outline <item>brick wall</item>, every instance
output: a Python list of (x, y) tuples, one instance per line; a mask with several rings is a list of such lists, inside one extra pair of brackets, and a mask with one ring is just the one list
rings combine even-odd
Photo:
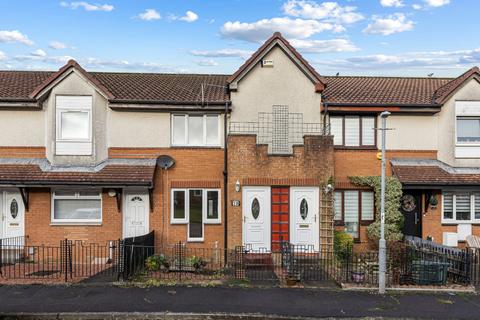
[(235, 192), (234, 187), (236, 181), (266, 185), (281, 185), (292, 186), (305, 185), (318, 186), (327, 182), (328, 178), (333, 176), (334, 170), (333, 142), (332, 137), (308, 136), (304, 137), (304, 146), (294, 146), (292, 155), (286, 156), (273, 156), (268, 154), (266, 145), (257, 145), (255, 135), (230, 135), (228, 139), (228, 170), (229, 174), (228, 191), (229, 196), (228, 223), (228, 229), (229, 233), (228, 246), (233, 247), (242, 244), (242, 207), (231, 207), (231, 200), (242, 200), (242, 192)]
[[(354, 189), (360, 188), (350, 183), (348, 177), (353, 176), (381, 176), (381, 161), (377, 159), (378, 150), (369, 150), (335, 149), (334, 153), (335, 181), (337, 188), (346, 189)], [(434, 159), (438, 158), (436, 150), (411, 150), (386, 150), (386, 173), (389, 177), (392, 173), (390, 163), (390, 159), (397, 158), (411, 158)], [(360, 243), (356, 244), (356, 250), (366, 249), (365, 250), (373, 248), (377, 244), (373, 244), (368, 241), (366, 230), (366, 226), (360, 226)], [(336, 230), (341, 231), (345, 228), (337, 225)], [(435, 226), (432, 223), (428, 228)], [(423, 226), (425, 231), (428, 226)]]
[[(169, 155), (175, 159), (175, 166), (166, 172), (158, 169), (155, 175), (155, 187), (152, 193), (153, 197), (153, 209), (149, 214), (150, 230), (155, 230), (157, 246), (162, 243), (170, 244), (187, 241), (187, 225), (170, 225), (170, 187), (193, 188), (221, 188), (220, 200), (221, 206), (222, 224), (206, 224), (204, 230), (204, 241), (199, 243), (192, 243), (192, 246), (203, 247), (223, 247), (223, 214), (223, 164), (224, 150), (219, 148), (114, 148), (109, 151), (109, 158), (155, 158), (161, 155)], [(29, 211), (25, 213), (25, 233), (33, 244), (57, 245), (62, 239), (83, 240), (89, 242), (105, 243), (105, 241), (118, 239), (122, 237), (123, 229), (123, 214), (117, 210), (116, 198), (107, 196), (108, 189), (103, 191), (102, 200), (103, 206), (102, 210), (103, 217), (101, 225), (51, 225), (51, 194), (49, 188), (32, 188), (30, 192)], [(0, 157), (18, 157), (23, 154), (33, 157), (44, 157), (44, 148), (0, 148)]]
[(165, 172), (158, 168), (155, 177), (155, 187), (153, 191), (153, 209), (150, 213), (150, 230), (155, 230), (156, 244), (172, 244), (187, 241), (187, 225), (170, 224), (170, 214), (171, 202), (170, 191), (172, 187), (191, 188), (213, 188), (220, 187), (221, 191), (220, 198), (221, 206), (222, 224), (206, 224), (204, 230), (204, 242), (191, 242), (193, 247), (223, 248), (223, 223), (224, 219), (223, 204), (223, 182), (224, 150), (219, 148), (110, 148), (109, 153), (109, 158), (155, 158), (161, 155), (168, 155), (175, 159), (175, 166)]

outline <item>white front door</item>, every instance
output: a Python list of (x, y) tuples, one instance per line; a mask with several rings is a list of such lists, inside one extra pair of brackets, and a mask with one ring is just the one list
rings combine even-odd
[(146, 193), (127, 193), (125, 197), (125, 201), (126, 205), (124, 212), (124, 238), (141, 236), (147, 234), (149, 231), (149, 195)]
[(291, 243), (297, 245), (313, 246), (314, 250), (319, 250), (319, 187), (291, 187), (290, 192), (290, 221)]
[(242, 213), (243, 215), (243, 244), (248, 248), (255, 250), (261, 249), (264, 250), (270, 250), (271, 244), (271, 198), (270, 187), (243, 187)]
[(18, 191), (10, 190), (5, 191), (0, 191), (0, 205), (2, 220), (0, 231), (0, 238), (7, 238), (20, 237), (24, 236), (25, 231), (24, 226), (25, 212), (23, 202), (20, 194)]

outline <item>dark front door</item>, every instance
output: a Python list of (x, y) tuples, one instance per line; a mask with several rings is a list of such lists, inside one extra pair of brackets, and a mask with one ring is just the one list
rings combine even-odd
[(413, 236), (422, 237), (422, 210), (421, 193), (419, 192), (405, 190), (403, 195), (401, 199), (401, 211), (404, 216), (404, 224), (403, 231), (404, 235), (408, 235)]

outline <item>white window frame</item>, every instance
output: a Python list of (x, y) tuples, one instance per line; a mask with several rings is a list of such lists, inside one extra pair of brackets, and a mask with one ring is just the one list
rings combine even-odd
[[(341, 136), (334, 138), (334, 146), (344, 148), (375, 148), (377, 145), (377, 136), (376, 132), (377, 122), (377, 117), (373, 115), (331, 115), (329, 119), (331, 126), (331, 120), (334, 119), (339, 122)], [(346, 145), (346, 130), (345, 126), (347, 118), (352, 119), (358, 119), (358, 137), (359, 141), (358, 145)], [(373, 144), (364, 144), (364, 134), (365, 130), (364, 125), (364, 119), (369, 118), (373, 119), (373, 126), (374, 124), (373, 133)], [(335, 141), (340, 142), (342, 143), (335, 143)]]
[[(171, 192), (171, 206), (170, 223), (173, 224), (188, 224), (188, 208), (187, 204), (189, 203), (189, 198), (188, 189), (181, 189), (177, 188), (173, 189), (172, 187)], [(183, 218), (175, 218), (174, 215), (174, 192), (177, 191), (184, 192), (184, 203), (185, 217)]]
[[(172, 188), (171, 191), (170, 221), (170, 224), (188, 224), (187, 235), (187, 242), (204, 242), (205, 231), (204, 229), (205, 225), (216, 224), (221, 224), (221, 217), (222, 213), (221, 208), (221, 189), (211, 188)], [(190, 238), (189, 225), (190, 212), (189, 211), (189, 201), (190, 203), (189, 192), (191, 190), (202, 190), (202, 224), (203, 232), (202, 231), (203, 238)], [(185, 219), (174, 219), (174, 191), (180, 191), (184, 192), (185, 196)], [(208, 218), (207, 213), (207, 191), (216, 191), (218, 195), (218, 218), (214, 219)]]
[[(59, 106), (56, 102), (56, 140), (63, 142), (92, 142), (92, 103), (89, 105), (70, 107), (72, 106)], [(69, 112), (84, 113), (88, 113), (88, 127), (89, 134), (88, 138), (68, 139), (63, 139), (61, 136), (62, 128), (62, 124), (61, 117), (63, 113), (71, 113)], [(86, 97), (91, 99), (91, 96), (56, 96), (56, 99), (63, 97), (73, 97), (73, 98), (77, 97), (81, 98)]]
[[(480, 193), (480, 191), (467, 191), (463, 192), (446, 190), (442, 192), (442, 199), (441, 222), (443, 224), (468, 224), (479, 223), (480, 219), (475, 219), (475, 197), (474, 193)], [(470, 195), (470, 220), (457, 220), (456, 207), (456, 194), (463, 194), (465, 193)], [(452, 199), (452, 219), (446, 219), (444, 216), (444, 210), (445, 206), (444, 205), (445, 197), (444, 193), (446, 192), (451, 193), (453, 198)]]
[[(221, 147), (221, 133), (220, 114), (179, 114), (175, 113), (171, 115), (171, 146), (203, 147)], [(202, 144), (193, 144), (189, 142), (189, 116), (196, 117), (203, 116), (203, 140)], [(185, 139), (185, 143), (176, 143), (174, 140), (174, 120), (173, 122), (174, 117), (184, 117)], [(207, 143), (207, 117), (217, 117), (217, 141), (213, 143)]]
[[(58, 188), (51, 191), (51, 223), (54, 224), (101, 224), (103, 220), (103, 203), (102, 194), (101, 190), (90, 190), (72, 189), (74, 190), (66, 189), (62, 189)], [(55, 219), (54, 211), (55, 205), (55, 200), (100, 200), (100, 219)], [(91, 192), (93, 191), (98, 192), (98, 195), (94, 196), (90, 196), (80, 195), (81, 192)], [(59, 191), (71, 192), (75, 195), (58, 195), (55, 193)]]
[[(56, 144), (55, 153), (59, 155), (92, 155), (93, 126), (92, 122), (93, 96), (79, 96), (57, 95), (55, 98), (55, 140)], [(88, 113), (88, 137), (84, 138), (66, 139), (62, 138), (62, 114), (67, 113)], [(63, 98), (81, 98), (90, 100), (87, 104), (80, 104), (72, 106), (72, 105), (60, 103)]]

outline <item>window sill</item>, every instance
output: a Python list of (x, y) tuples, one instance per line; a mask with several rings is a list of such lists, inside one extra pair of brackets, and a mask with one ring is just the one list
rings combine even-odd
[(202, 238), (200, 239), (188, 239), (187, 242), (190, 243), (203, 243), (204, 241), (204, 239)]
[(341, 146), (336, 145), (338, 146), (334, 146), (334, 150), (352, 150), (369, 151), (376, 151), (380, 150), (376, 147), (378, 146)]
[(170, 224), (173, 225), (185, 225), (189, 223), (186, 221), (171, 221)]
[(171, 148), (178, 149), (222, 149), (222, 146), (218, 145), (219, 146), (191, 146), (175, 145), (171, 145)]
[(52, 222), (51, 221), (50, 226), (102, 226), (102, 222)]

